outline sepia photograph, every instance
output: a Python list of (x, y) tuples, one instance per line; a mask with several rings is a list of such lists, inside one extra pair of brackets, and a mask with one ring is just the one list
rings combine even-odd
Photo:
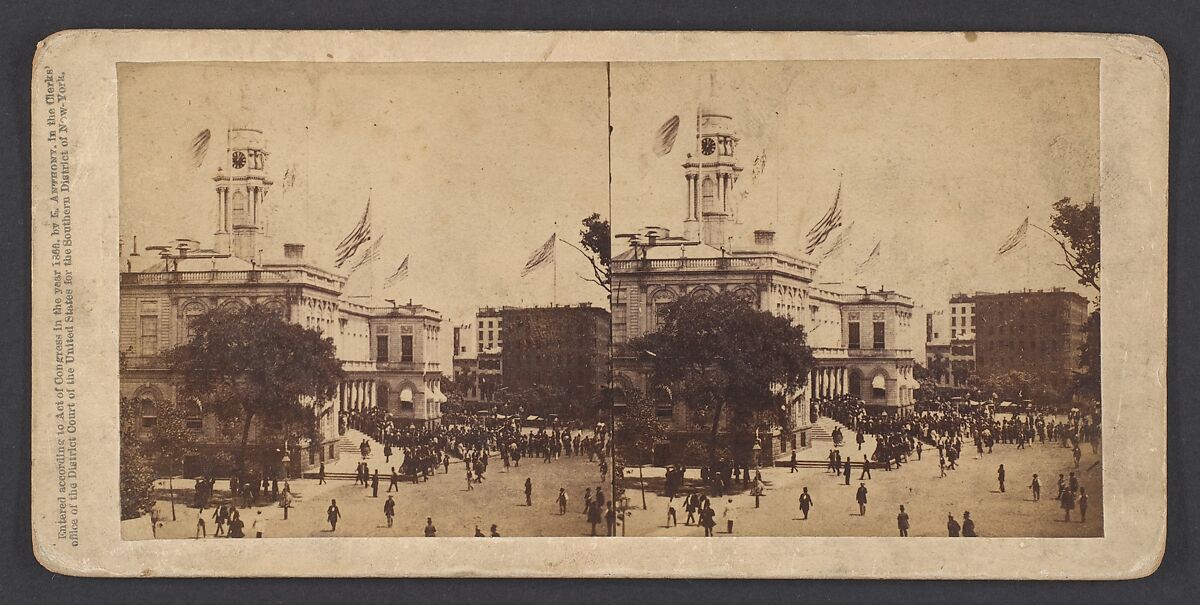
[(450, 65), (124, 64), (118, 68), (121, 165), (120, 335), (122, 535), (127, 539), (400, 536), (573, 536), (605, 534), (614, 516), (610, 482), (609, 355), (606, 88), (604, 65)]
[(613, 316), (615, 433), (620, 492), (636, 494), (629, 536), (802, 536), (1087, 537), (1103, 535), (1100, 372), (1099, 63), (1093, 60), (996, 60), (618, 64), (613, 66)]
[(32, 526), (35, 556), (53, 572), (95, 576), (1118, 579), (1150, 574), (1162, 560), (1166, 523), (1166, 199), (1168, 66), (1164, 52), (1148, 38), (1102, 34), (657, 32), (84, 31), (65, 32), (43, 42), (33, 66)]

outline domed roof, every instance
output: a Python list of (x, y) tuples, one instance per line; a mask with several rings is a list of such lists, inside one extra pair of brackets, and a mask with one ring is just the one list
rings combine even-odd
[(732, 114), (729, 112), (724, 110), (723, 106), (714, 99), (711, 98), (699, 105), (698, 112), (699, 117), (712, 116), (732, 118)]

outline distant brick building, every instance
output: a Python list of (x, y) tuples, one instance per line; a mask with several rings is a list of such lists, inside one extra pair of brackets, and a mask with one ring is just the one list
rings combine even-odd
[(609, 384), (609, 369), (610, 313), (603, 309), (584, 304), (571, 306), (516, 308), (506, 307), (500, 310), (505, 336), (501, 354), (504, 387), (511, 391), (540, 386), (557, 388), (577, 403), (590, 400)]
[(976, 366), (978, 375), (985, 378), (1015, 370), (1030, 373), (1047, 386), (1061, 393), (1069, 390), (1074, 372), (1080, 369), (1080, 346), (1084, 343), (1088, 311), (1088, 300), (1076, 293), (1057, 288), (1049, 291), (1029, 291), (975, 295)]

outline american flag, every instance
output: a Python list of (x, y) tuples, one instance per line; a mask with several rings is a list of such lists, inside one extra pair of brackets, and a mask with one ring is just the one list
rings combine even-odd
[(390, 286), (405, 279), (408, 275), (409, 269), (409, 256), (407, 254), (393, 274), (385, 279), (385, 286)]
[(555, 258), (555, 250), (556, 234), (552, 234), (544, 244), (532, 252), (523, 269), (520, 276), (524, 277), (547, 262), (554, 262)]

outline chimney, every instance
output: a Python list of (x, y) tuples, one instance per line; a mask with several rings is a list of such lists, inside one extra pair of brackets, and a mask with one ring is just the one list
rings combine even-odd
[(302, 263), (304, 259), (303, 260), (305, 244), (287, 243), (284, 246), (284, 255), (286, 260), (296, 263)]

